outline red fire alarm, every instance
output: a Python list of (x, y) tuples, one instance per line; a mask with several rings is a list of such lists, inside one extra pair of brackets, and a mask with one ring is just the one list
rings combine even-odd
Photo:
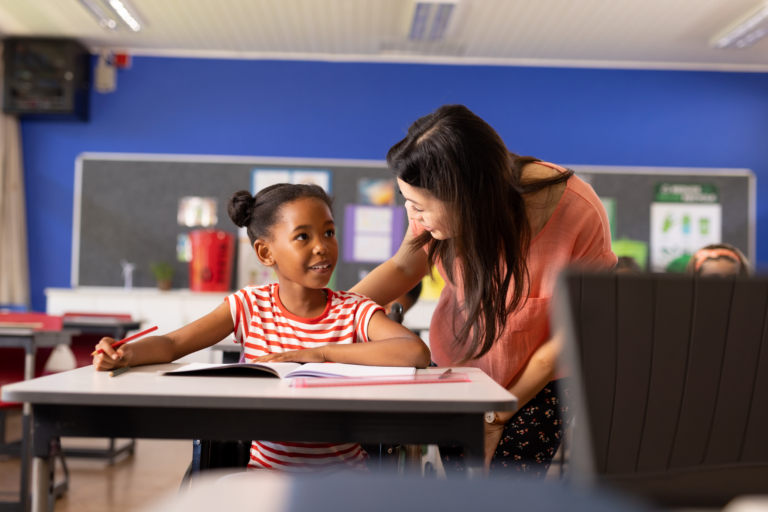
[(131, 67), (132, 61), (131, 57), (128, 53), (115, 52), (113, 55), (113, 65), (118, 69), (128, 69)]

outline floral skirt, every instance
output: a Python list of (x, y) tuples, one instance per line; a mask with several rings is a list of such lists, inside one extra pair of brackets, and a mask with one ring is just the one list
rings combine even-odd
[[(573, 417), (573, 406), (569, 389), (570, 377), (550, 382), (505, 424), (501, 439), (490, 465), (489, 477), (503, 479), (529, 479), (544, 478), (552, 460), (560, 445)], [(459, 446), (442, 446), (438, 448), (447, 477), (455, 476), (464, 471), (463, 449)]]

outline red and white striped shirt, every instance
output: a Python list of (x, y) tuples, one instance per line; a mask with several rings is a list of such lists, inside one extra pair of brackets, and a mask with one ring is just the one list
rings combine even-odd
[[(272, 353), (278, 353), (333, 344), (348, 344), (368, 341), (368, 325), (373, 314), (383, 308), (364, 296), (347, 292), (335, 292), (326, 288), (327, 300), (325, 309), (321, 315), (311, 319), (299, 317), (289, 312), (280, 301), (278, 283), (257, 287), (247, 287), (227, 297), (234, 324), (235, 342), (243, 345), (246, 360)], [(311, 472), (342, 469), (363, 469), (366, 455), (358, 443), (342, 444), (252, 441), (249, 468), (260, 469), (272, 469), (293, 472)]]

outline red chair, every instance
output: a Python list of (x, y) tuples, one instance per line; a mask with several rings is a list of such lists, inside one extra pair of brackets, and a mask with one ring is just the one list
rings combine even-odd
[[(25, 352), (23, 348), (0, 348), (0, 387), (5, 385), (23, 381), (24, 377)], [(0, 399), (0, 455), (11, 455), (18, 456), (21, 451), (21, 441), (7, 443), (5, 430), (7, 411), (15, 409), (21, 409), (23, 404), (16, 402), (5, 402)], [(42, 376), (46, 362), (52, 351), (51, 348), (38, 349), (36, 357), (34, 377)]]

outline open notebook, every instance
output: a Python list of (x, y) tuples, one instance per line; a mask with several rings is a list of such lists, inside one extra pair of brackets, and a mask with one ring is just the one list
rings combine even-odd
[(395, 367), (369, 366), (335, 363), (277, 363), (251, 363), (221, 364), (191, 363), (177, 369), (165, 372), (157, 372), (163, 375), (174, 376), (214, 376), (237, 377), (243, 376), (256, 377), (277, 377), (283, 379), (305, 377), (327, 377), (340, 378), (349, 377), (354, 378), (392, 376), (415, 376), (415, 367)]

